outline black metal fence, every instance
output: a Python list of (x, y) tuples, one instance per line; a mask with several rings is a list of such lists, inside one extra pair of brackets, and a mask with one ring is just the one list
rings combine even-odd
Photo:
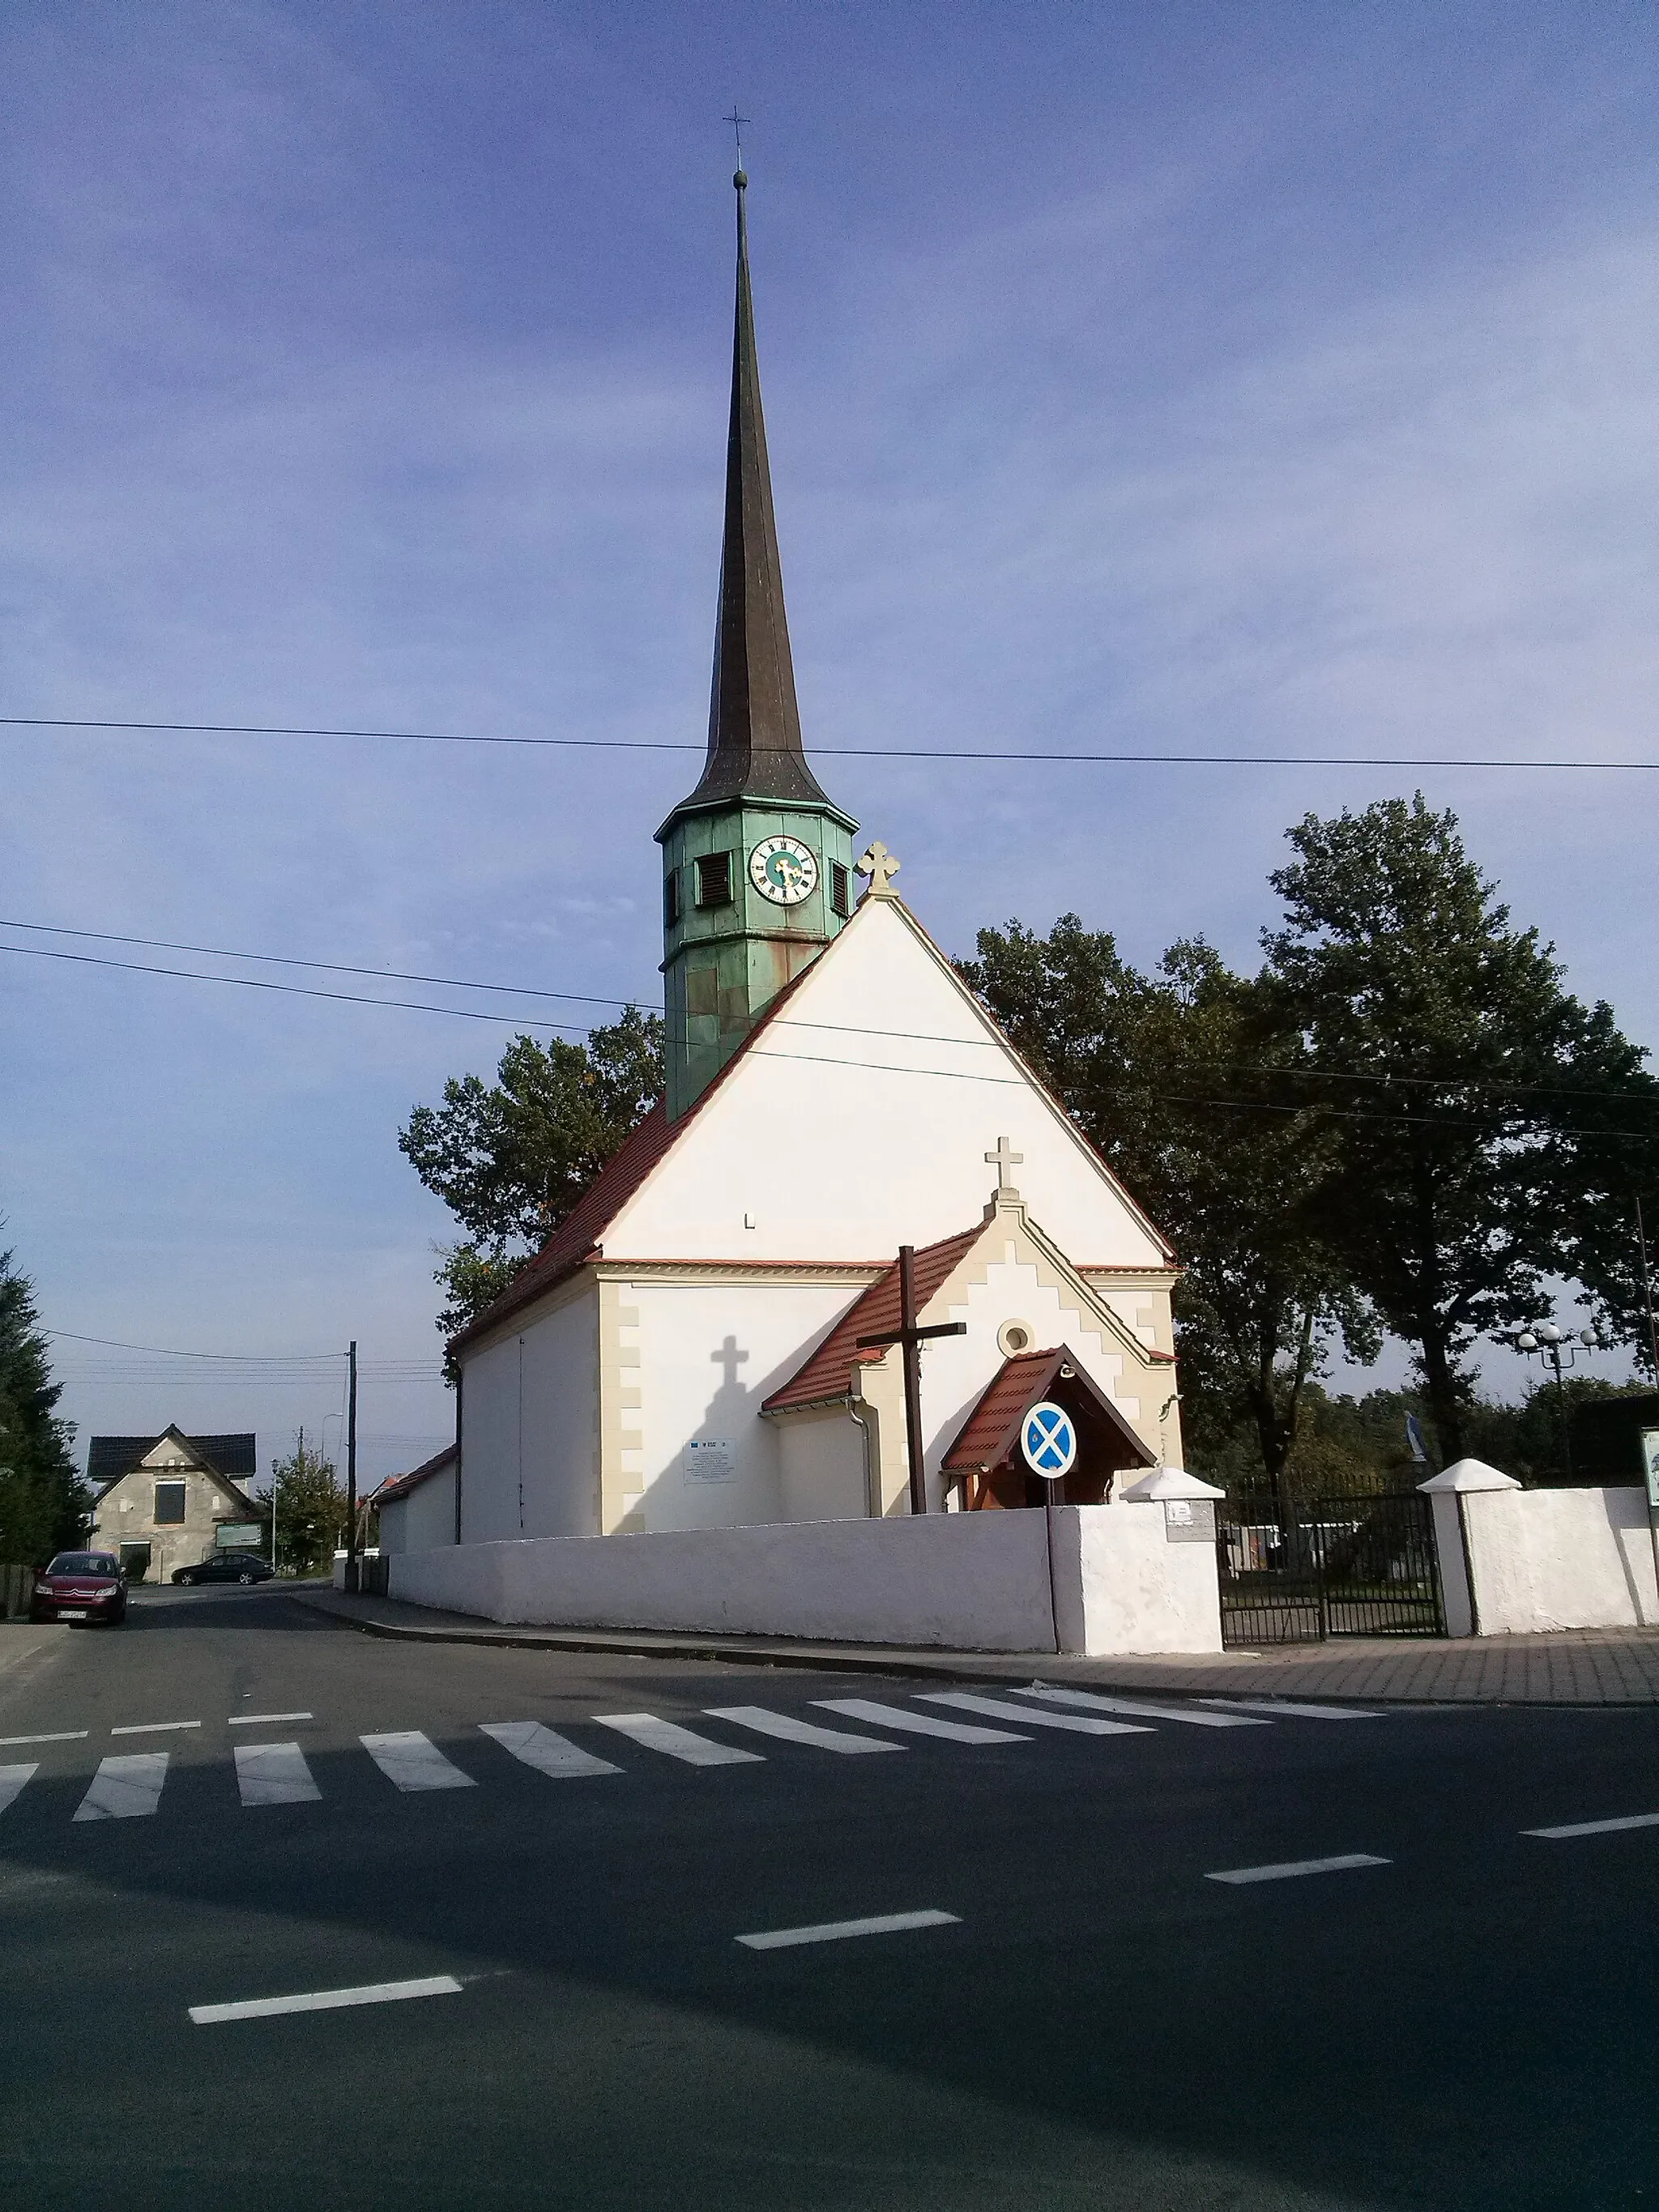
[(1430, 1501), (1410, 1492), (1297, 1500), (1287, 1512), (1275, 1498), (1231, 1498), (1217, 1504), (1217, 1537), (1224, 1644), (1229, 1648), (1309, 1642), (1344, 1636), (1442, 1636), (1446, 1631)]

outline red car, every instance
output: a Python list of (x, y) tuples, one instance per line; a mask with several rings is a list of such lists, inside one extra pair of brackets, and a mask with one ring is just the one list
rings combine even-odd
[(106, 1553), (78, 1552), (58, 1553), (34, 1581), (29, 1618), (35, 1622), (62, 1620), (101, 1621), (118, 1626), (126, 1619), (127, 1584), (118, 1558)]

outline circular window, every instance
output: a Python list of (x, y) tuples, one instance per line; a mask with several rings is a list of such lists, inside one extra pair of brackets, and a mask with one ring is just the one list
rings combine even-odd
[(1017, 1356), (1030, 1350), (1034, 1335), (1029, 1325), (1020, 1321), (1012, 1320), (1004, 1323), (999, 1331), (997, 1340), (1000, 1349), (1008, 1357)]

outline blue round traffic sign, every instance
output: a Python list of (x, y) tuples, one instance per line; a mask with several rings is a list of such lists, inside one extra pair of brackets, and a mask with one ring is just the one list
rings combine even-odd
[(1029, 1467), (1045, 1480), (1059, 1480), (1071, 1469), (1077, 1457), (1077, 1436), (1072, 1418), (1064, 1409), (1050, 1401), (1041, 1401), (1029, 1410), (1021, 1428), (1021, 1451)]

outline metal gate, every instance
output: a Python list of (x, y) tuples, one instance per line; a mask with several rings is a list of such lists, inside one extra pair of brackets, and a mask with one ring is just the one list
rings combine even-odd
[(1297, 1500), (1287, 1515), (1275, 1498), (1229, 1498), (1216, 1505), (1223, 1641), (1227, 1648), (1311, 1642), (1340, 1636), (1443, 1636), (1446, 1631), (1430, 1501), (1410, 1492)]

